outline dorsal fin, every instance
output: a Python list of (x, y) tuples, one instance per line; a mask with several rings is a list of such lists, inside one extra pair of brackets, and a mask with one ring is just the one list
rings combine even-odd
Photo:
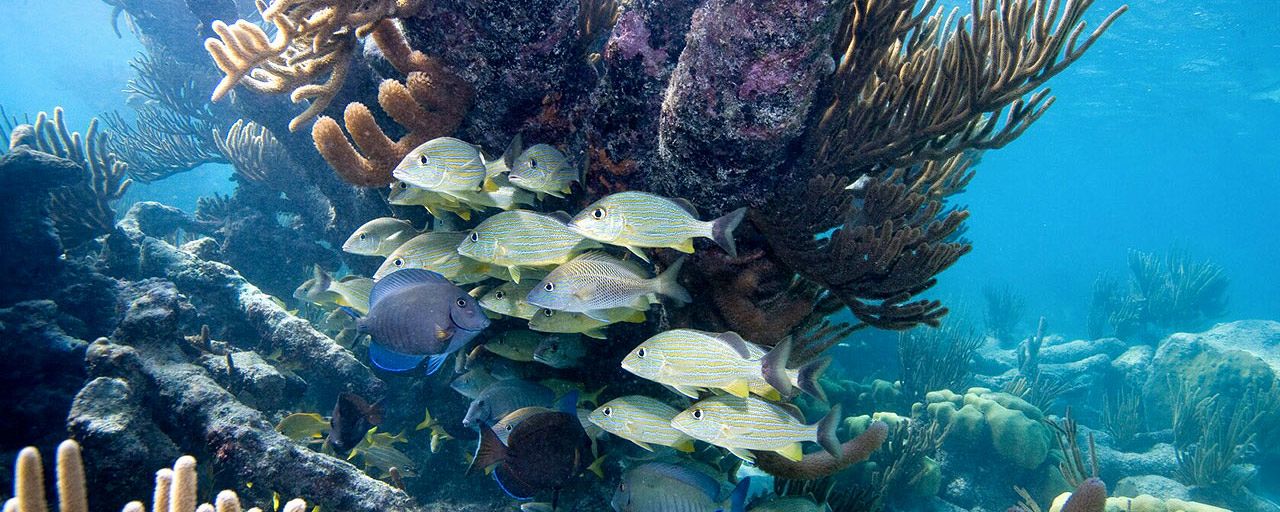
[(781, 403), (772, 403), (782, 409), (802, 423), (806, 423), (806, 421), (802, 411), (795, 405), (791, 403), (779, 402)]
[(696, 219), (700, 218), (699, 217), (699, 213), (696, 207), (689, 201), (683, 198), (671, 198), (670, 200), (675, 204), (689, 213)]
[(502, 157), (504, 164), (509, 170), (514, 169), (514, 163), (523, 151), (523, 144), (521, 135), (518, 132), (513, 138)]
[(744, 359), (751, 359), (750, 351), (746, 341), (738, 333), (731, 331), (720, 333), (705, 333), (724, 343), (735, 351), (738, 355)]
[(385, 276), (375, 283), (370, 293), (370, 307), (375, 306), (383, 298), (397, 290), (410, 286), (429, 283), (442, 283), (453, 284), (439, 273), (423, 269), (401, 269)]
[(567, 224), (572, 221), (572, 216), (566, 212), (559, 210), (543, 214), (565, 224)]

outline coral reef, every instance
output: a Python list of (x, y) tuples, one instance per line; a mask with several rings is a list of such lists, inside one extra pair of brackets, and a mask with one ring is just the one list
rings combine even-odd
[(941, 423), (948, 425), (947, 443), (952, 446), (959, 446), (984, 452), (993, 451), (1014, 467), (1029, 470), (1037, 469), (1049, 456), (1053, 438), (1050, 431), (1042, 422), (1043, 416), (1039, 409), (1016, 397), (984, 388), (971, 388), (963, 395), (945, 390), (929, 393), (921, 407)]

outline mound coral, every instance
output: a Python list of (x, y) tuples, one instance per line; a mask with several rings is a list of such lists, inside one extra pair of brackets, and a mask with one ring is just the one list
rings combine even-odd
[(1030, 404), (1016, 397), (984, 388), (971, 388), (963, 395), (946, 390), (931, 392), (926, 395), (926, 403), (916, 406), (941, 423), (949, 425), (948, 444), (957, 444), (981, 451), (992, 450), (1002, 458), (1017, 467), (1028, 470), (1038, 468), (1048, 457), (1053, 446), (1053, 433), (1042, 423), (1043, 417), (1041, 411)]

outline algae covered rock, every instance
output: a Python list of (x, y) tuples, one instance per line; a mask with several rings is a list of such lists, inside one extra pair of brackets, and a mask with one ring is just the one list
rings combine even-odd
[(974, 387), (963, 395), (946, 390), (930, 392), (926, 396), (926, 403), (916, 405), (923, 406), (930, 416), (949, 426), (949, 432), (946, 443), (952, 446), (964, 446), (978, 451), (993, 450), (1002, 458), (1024, 469), (1031, 470), (1040, 466), (1049, 455), (1054, 438), (1048, 427), (1042, 423), (1043, 415), (1038, 408), (1015, 396), (985, 388)]

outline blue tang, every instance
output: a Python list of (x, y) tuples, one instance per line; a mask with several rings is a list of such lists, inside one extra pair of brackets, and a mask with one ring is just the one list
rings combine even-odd
[(390, 371), (407, 371), (418, 367), (424, 359), (428, 360), (427, 375), (436, 372), (452, 354), (463, 347), (489, 325), (490, 321), (472, 296), (438, 273), (421, 269), (403, 269), (387, 275), (375, 283), (370, 294), (370, 306), (368, 315), (357, 320), (357, 331), (371, 335), (369, 356), (372, 363), (379, 368)]

